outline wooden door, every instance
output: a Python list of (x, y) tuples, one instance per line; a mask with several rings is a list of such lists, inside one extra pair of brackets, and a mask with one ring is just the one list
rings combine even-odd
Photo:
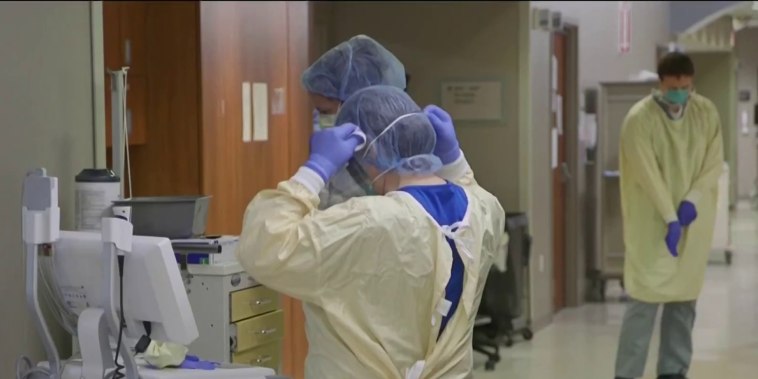
[[(213, 196), (208, 222), (208, 233), (240, 234), (246, 204), (261, 190), (274, 188), (280, 181), (288, 179), (307, 158), (309, 136), (312, 129), (311, 110), (307, 96), (300, 86), (298, 78), (309, 62), (310, 2), (202, 2), (200, 11), (202, 86), (202, 172), (203, 192)], [(283, 305), (285, 312), (285, 334), (283, 344), (282, 373), (296, 379), (304, 378), (304, 363), (307, 350), (301, 302), (287, 298)], [(243, 142), (242, 121), (242, 83), (266, 83), (268, 96), (268, 136), (267, 140)]]
[(553, 162), (557, 163), (553, 169), (552, 177), (553, 197), (552, 195), (553, 205), (552, 213), (553, 221), (553, 248), (554, 312), (558, 312), (566, 306), (566, 230), (565, 226), (566, 218), (566, 181), (568, 177), (568, 167), (565, 143), (566, 139), (564, 133), (566, 109), (566, 101), (562, 100), (566, 97), (566, 34), (556, 31), (553, 35), (553, 62), (555, 66), (552, 71), (555, 76), (551, 83), (553, 98), (551, 144), (553, 136), (557, 136), (557, 152), (551, 145), (551, 154), (558, 154)]
[[(202, 2), (200, 16), (203, 121), (202, 125), (203, 163), (203, 192), (213, 196), (208, 222), (208, 232), (214, 234), (240, 234), (245, 205), (261, 190), (272, 188), (293, 174), (289, 168), (288, 112), (271, 112), (273, 99), (287, 88), (287, 2)], [(268, 136), (265, 140), (243, 142), (242, 87), (244, 82), (265, 84), (267, 88)]]
[[(289, 70), (287, 84), (289, 111), (289, 172), (294, 173), (308, 157), (309, 151), (309, 138), (312, 132), (312, 107), (308, 96), (301, 86), (300, 77), (303, 71), (309, 66), (315, 47), (313, 42), (311, 2), (303, 2), (287, 1), (288, 29), (288, 54), (287, 58)], [(283, 346), (283, 373), (290, 376), (294, 379), (301, 379), (305, 377), (304, 365), (308, 350), (308, 345), (305, 330), (305, 319), (301, 302), (295, 299), (285, 298), (283, 304), (286, 325), (285, 338)]]
[[(136, 63), (140, 59), (146, 59), (143, 75), (133, 75), (132, 85), (137, 83), (141, 76), (146, 80), (145, 122), (149, 137), (143, 145), (131, 149), (135, 196), (202, 195), (200, 181), (200, 77), (199, 54), (199, 3), (188, 1), (156, 1), (146, 4), (146, 19), (143, 26), (148, 37), (142, 47), (143, 52), (133, 54), (132, 62)], [(138, 49), (136, 42), (132, 49)]]

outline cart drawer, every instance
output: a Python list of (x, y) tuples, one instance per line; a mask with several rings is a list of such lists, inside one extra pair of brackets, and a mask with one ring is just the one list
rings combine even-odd
[(248, 318), (273, 311), (280, 307), (280, 298), (278, 293), (264, 286), (260, 286), (231, 293), (231, 322), (236, 322)]
[(240, 352), (272, 342), (282, 339), (283, 333), (284, 322), (282, 309), (274, 312), (248, 319), (235, 323), (236, 328), (237, 342), (235, 352)]
[(252, 366), (257, 366), (270, 368), (279, 371), (281, 348), (281, 341), (277, 341), (272, 343), (267, 344), (239, 353), (233, 354), (232, 363), (240, 364), (244, 364)]

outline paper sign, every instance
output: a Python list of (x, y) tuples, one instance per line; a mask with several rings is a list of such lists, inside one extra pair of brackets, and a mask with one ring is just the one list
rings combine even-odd
[(557, 95), (556, 98), (556, 104), (557, 102), (556, 111), (556, 126), (558, 130), (558, 135), (563, 135), (563, 100), (561, 95)]
[(551, 87), (552, 91), (557, 92), (558, 90), (558, 60), (556, 56), (552, 54), (551, 59)]
[[(252, 138), (252, 121), (251, 98), (251, 84), (248, 82), (243, 82), (242, 85), (242, 138), (243, 142), (251, 142)], [(222, 105), (223, 108), (223, 102)]]
[(476, 81), (462, 82), (446, 82), (442, 83), (441, 105), (451, 116), (455, 120), (500, 120), (502, 117), (502, 83), (499, 81)]
[(632, 1), (619, 1), (618, 20), (618, 49), (619, 53), (624, 54), (629, 53), (631, 49), (632, 26), (631, 17), (631, 13)]
[(588, 114), (585, 118), (586, 123), (587, 127), (587, 146), (590, 148), (595, 148), (597, 141), (597, 116), (594, 114)]
[(266, 83), (253, 83), (252, 89), (253, 95), (253, 141), (268, 141), (268, 118), (269, 114), (268, 103), (268, 91)]
[(558, 146), (559, 138), (557, 128), (552, 128), (551, 131), (551, 169), (556, 169), (558, 166)]
[(741, 113), (742, 134), (746, 136), (750, 134), (749, 125), (749, 117), (748, 112), (743, 110)]

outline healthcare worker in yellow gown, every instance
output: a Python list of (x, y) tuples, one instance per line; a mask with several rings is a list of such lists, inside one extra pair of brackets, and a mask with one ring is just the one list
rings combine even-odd
[[(504, 212), (496, 198), (478, 185), (460, 149), (449, 115), (434, 105), (422, 111), (401, 88), (376, 86), (358, 91), (343, 103), (334, 126), (313, 134), (310, 158), (292, 178), (279, 184), (276, 189), (263, 191), (248, 205), (237, 255), (242, 265), (258, 282), (304, 302), (309, 351), (306, 363), (306, 378), (416, 379), (427, 378), (468, 378), (472, 370), (472, 330), (484, 285), (496, 251), (506, 243)], [(366, 171), (376, 195), (357, 197), (320, 211), (318, 193), (333, 174), (354, 157)]]
[(692, 357), (692, 330), (694, 325), (696, 302), (702, 287), (713, 235), (717, 198), (717, 182), (723, 171), (724, 162), (721, 126), (716, 108), (711, 101), (693, 92), (694, 64), (684, 53), (673, 52), (663, 57), (658, 66), (661, 87), (632, 107), (624, 121), (620, 145), (621, 200), (622, 204), (625, 250), (624, 281), (631, 300), (625, 314), (618, 348), (615, 374), (617, 378), (638, 378), (643, 376), (650, 341), (658, 308), (663, 305), (660, 348), (657, 371), (660, 379), (685, 379)]

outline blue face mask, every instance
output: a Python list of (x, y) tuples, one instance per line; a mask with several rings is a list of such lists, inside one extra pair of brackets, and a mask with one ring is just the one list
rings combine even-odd
[(664, 99), (672, 104), (679, 105), (684, 105), (687, 101), (689, 97), (689, 90), (685, 89), (671, 89), (666, 92), (663, 96)]

